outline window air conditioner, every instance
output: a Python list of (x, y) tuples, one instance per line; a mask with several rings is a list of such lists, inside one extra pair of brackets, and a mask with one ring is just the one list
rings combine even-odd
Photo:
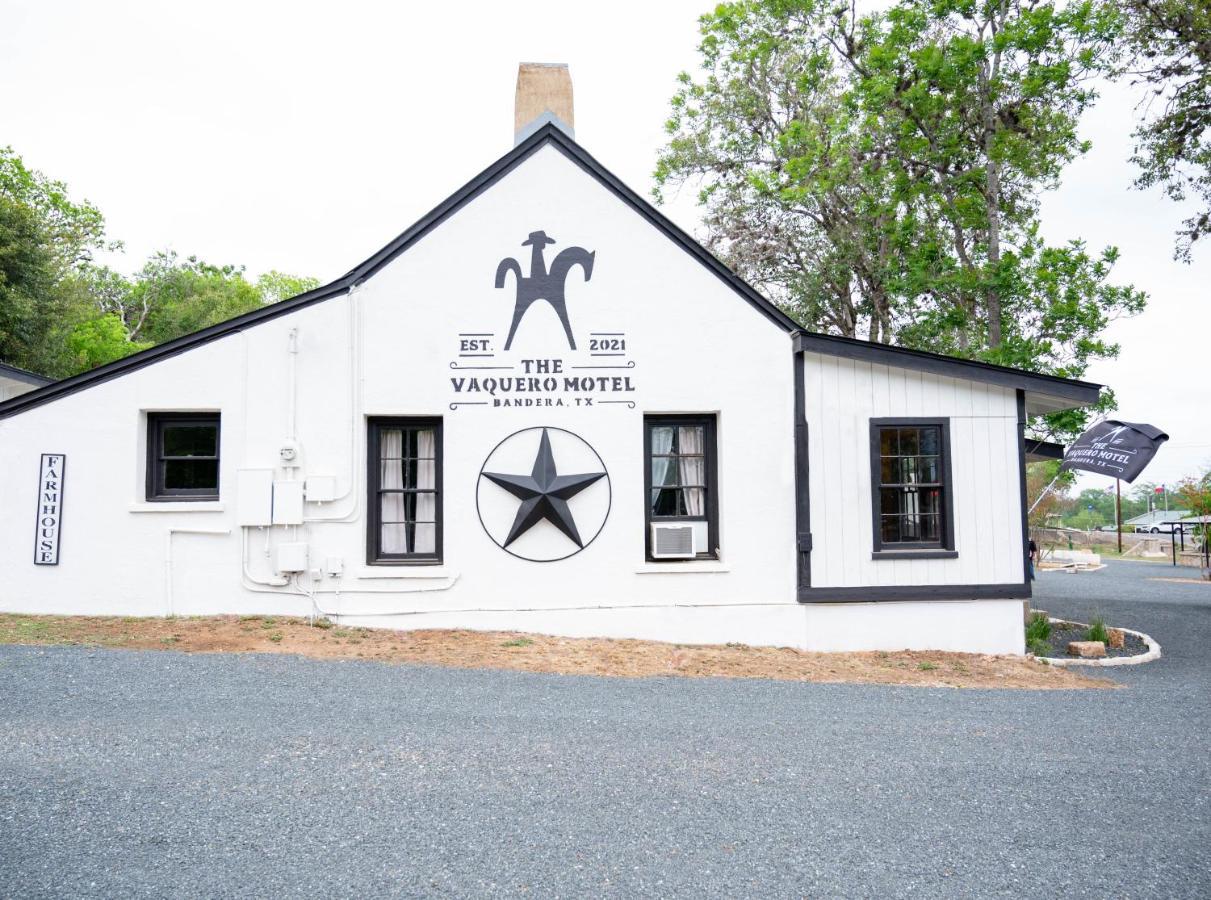
[(677, 559), (694, 558), (697, 553), (694, 537), (694, 529), (692, 525), (652, 524), (652, 559)]

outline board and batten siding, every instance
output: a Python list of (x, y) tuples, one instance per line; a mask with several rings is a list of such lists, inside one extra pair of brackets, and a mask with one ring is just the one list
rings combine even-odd
[[(1023, 545), (1016, 394), (1013, 389), (848, 359), (805, 353), (804, 376), (809, 445), (812, 552), (812, 587), (836, 587), (1022, 583), (1023, 577)], [(870, 420), (885, 417), (942, 417), (949, 418), (956, 559), (872, 559), (873, 543)]]

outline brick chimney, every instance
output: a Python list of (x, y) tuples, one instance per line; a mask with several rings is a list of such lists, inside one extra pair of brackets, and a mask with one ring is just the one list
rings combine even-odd
[(557, 63), (520, 63), (518, 70), (515, 98), (515, 145), (521, 143), (526, 137), (550, 121), (569, 135), (574, 137), (574, 121), (572, 84), (567, 64)]

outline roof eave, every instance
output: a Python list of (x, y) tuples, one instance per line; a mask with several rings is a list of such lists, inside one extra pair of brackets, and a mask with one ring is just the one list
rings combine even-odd
[(1036, 415), (1095, 404), (1100, 397), (1101, 385), (1089, 382), (1030, 372), (1018, 369), (849, 338), (800, 331), (795, 336), (796, 350), (846, 358), (966, 380), (982, 382), (1024, 391), (1028, 414)]

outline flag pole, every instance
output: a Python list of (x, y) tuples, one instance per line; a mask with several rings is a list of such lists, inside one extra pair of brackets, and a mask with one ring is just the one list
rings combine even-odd
[(1121, 479), (1116, 478), (1116, 500), (1115, 504), (1116, 514), (1116, 525), (1118, 553), (1121, 558), (1123, 552), (1122, 545), (1122, 540), (1121, 495)]

